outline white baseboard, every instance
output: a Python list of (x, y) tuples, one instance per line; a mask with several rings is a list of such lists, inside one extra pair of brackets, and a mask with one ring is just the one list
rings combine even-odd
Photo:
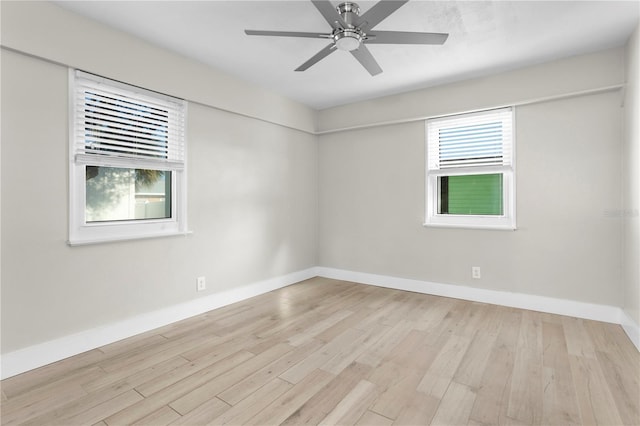
[(640, 325), (635, 322), (627, 313), (622, 310), (621, 317), (621, 324), (625, 332), (637, 349), (640, 351)]
[(444, 284), (365, 273), (322, 267), (318, 267), (317, 272), (319, 276), (377, 286), (453, 298), (499, 305), (594, 320), (611, 323), (621, 324), (622, 310), (618, 307), (526, 294), (476, 288), (458, 285)]
[(111, 324), (99, 327), (32, 346), (2, 355), (1, 360), (0, 378), (3, 379), (142, 333), (240, 301), (317, 276), (401, 290), (493, 304), (619, 324), (640, 352), (640, 327), (620, 308), (616, 307), (541, 296), (484, 289), (401, 278), (322, 267), (314, 267), (211, 295)]
[(28, 347), (2, 355), (1, 364), (0, 378), (4, 379), (117, 341), (231, 304), (317, 276), (316, 267), (262, 281), (230, 290), (210, 295), (166, 308), (133, 317), (122, 321), (91, 329), (50, 341)]
[(636, 348), (640, 353), (640, 326), (622, 309), (618, 307), (542, 296), (475, 288), (471, 287), (438, 283), (373, 274), (323, 267), (316, 267), (317, 275), (323, 277), (414, 292), (493, 304), (542, 312), (569, 316), (617, 324), (621, 325), (627, 335)]

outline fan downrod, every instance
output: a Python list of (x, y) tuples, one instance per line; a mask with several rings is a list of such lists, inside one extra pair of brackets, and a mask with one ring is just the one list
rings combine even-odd
[(358, 17), (360, 13), (360, 9), (358, 4), (353, 2), (343, 2), (337, 6), (336, 10), (343, 18), (347, 23), (351, 25), (352, 23), (347, 21), (347, 16), (352, 16), (348, 14), (354, 13)]

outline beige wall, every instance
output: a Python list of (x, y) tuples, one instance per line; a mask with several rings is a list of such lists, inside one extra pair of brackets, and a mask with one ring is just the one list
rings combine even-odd
[(640, 27), (638, 27), (628, 42), (626, 50), (627, 54), (626, 71), (627, 86), (625, 92), (624, 104), (625, 110), (625, 123), (623, 169), (624, 173), (623, 182), (623, 191), (624, 203), (623, 207), (624, 227), (624, 310), (637, 326), (640, 325), (640, 186), (640, 115), (640, 68), (639, 64), (640, 50)]
[[(316, 266), (317, 180), (317, 136), (265, 121), (281, 122), (304, 129), (309, 124), (305, 119), (305, 107), (270, 93), (275, 104), (289, 106), (277, 112), (255, 106), (265, 93), (236, 81), (223, 90), (229, 81), (197, 64), (137, 42), (132, 48), (147, 56), (149, 62), (130, 64), (118, 55), (118, 48), (129, 52), (118, 34), (104, 33), (104, 28), (88, 26), (86, 37), (114, 43), (101, 54), (115, 61), (109, 64), (92, 63), (90, 71), (119, 76), (126, 81), (137, 83), (135, 75), (148, 75), (153, 89), (169, 88), (172, 94), (190, 96), (198, 86), (211, 87), (212, 106), (190, 102), (188, 114), (188, 219), (193, 235), (74, 247), (66, 245), (68, 213), (68, 67), (27, 55), (51, 42), (58, 62), (64, 59), (92, 62), (76, 45), (59, 46), (55, 40), (38, 37), (28, 40), (26, 54), (3, 48), (1, 57), (2, 75), (2, 155), (1, 313), (2, 354), (46, 341), (112, 323), (230, 289)], [(16, 33), (27, 35), (28, 29), (39, 23), (40, 15), (33, 16), (33, 22), (7, 9), (2, 3), (3, 42), (17, 39)], [(232, 107), (257, 119), (219, 110), (217, 90), (223, 103), (236, 88), (242, 96)], [(46, 5), (44, 11), (52, 12), (46, 26), (77, 24), (65, 11), (58, 17), (55, 5)], [(158, 56), (171, 61), (170, 72), (155, 69)], [(207, 276), (207, 291), (196, 293), (196, 276)], [(183, 79), (184, 72), (196, 71), (193, 78)], [(288, 117), (288, 107), (299, 112)], [(27, 10), (39, 6), (26, 3)]]
[[(621, 219), (616, 213), (620, 208), (622, 117), (619, 89), (592, 94), (533, 103), (516, 107), (517, 214), (518, 230), (510, 231), (426, 228), (422, 226), (424, 219), (424, 121), (420, 121), (325, 134), (319, 140), (319, 186), (320, 190), (319, 261), (321, 266), (441, 283), (456, 284), (618, 306), (624, 301), (621, 283)], [(367, 117), (359, 108), (376, 113), (385, 109), (399, 117), (398, 109), (409, 115), (417, 112), (418, 96), (431, 114), (450, 112), (452, 101), (443, 87), (339, 108), (352, 111), (356, 121)], [(464, 111), (480, 107), (477, 99), (484, 99), (486, 107), (499, 105), (507, 94), (498, 75), (492, 78), (493, 88), (487, 79), (465, 82), (466, 97), (456, 96), (456, 110)], [(620, 51), (610, 51), (597, 55), (564, 61), (564, 73), (570, 62), (574, 64), (573, 72), (579, 76), (586, 61), (598, 69), (610, 69), (581, 90), (586, 90), (621, 82), (621, 68), (609, 67), (610, 58), (620, 59)], [(547, 77), (557, 64), (505, 75), (505, 80), (515, 87), (537, 85), (540, 78)], [(482, 267), (482, 280), (471, 280), (471, 266)], [(408, 96), (413, 100), (409, 106), (402, 103)], [(567, 85), (565, 93), (574, 91), (575, 86)], [(334, 122), (327, 127), (350, 124)], [(335, 118), (330, 110), (323, 116)]]

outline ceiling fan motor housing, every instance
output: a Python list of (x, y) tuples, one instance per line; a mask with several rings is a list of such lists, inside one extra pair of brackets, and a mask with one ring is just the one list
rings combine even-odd
[(360, 13), (360, 9), (358, 3), (349, 2), (345, 2), (338, 5), (336, 9), (348, 27), (346, 28), (337, 28), (332, 32), (332, 37), (337, 48), (346, 51), (352, 51), (358, 49), (361, 43), (366, 36), (360, 29), (356, 27), (357, 18)]

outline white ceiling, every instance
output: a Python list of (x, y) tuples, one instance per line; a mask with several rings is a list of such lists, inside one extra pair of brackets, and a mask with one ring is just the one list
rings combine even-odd
[[(440, 1), (412, 0), (374, 28), (378, 30), (445, 32), (451, 34), (443, 46), (399, 45), (368, 45), (369, 49), (383, 69), (383, 73), (373, 77), (347, 52), (337, 51), (303, 73), (293, 70), (329, 43), (323, 39), (246, 36), (243, 29), (329, 32), (329, 26), (309, 0), (281, 1), (236, 1), (55, 1), (61, 6), (199, 61), (318, 109), (484, 75), (557, 59), (623, 45), (639, 22), (640, 1)], [(364, 14), (376, 1), (357, 1)]]

